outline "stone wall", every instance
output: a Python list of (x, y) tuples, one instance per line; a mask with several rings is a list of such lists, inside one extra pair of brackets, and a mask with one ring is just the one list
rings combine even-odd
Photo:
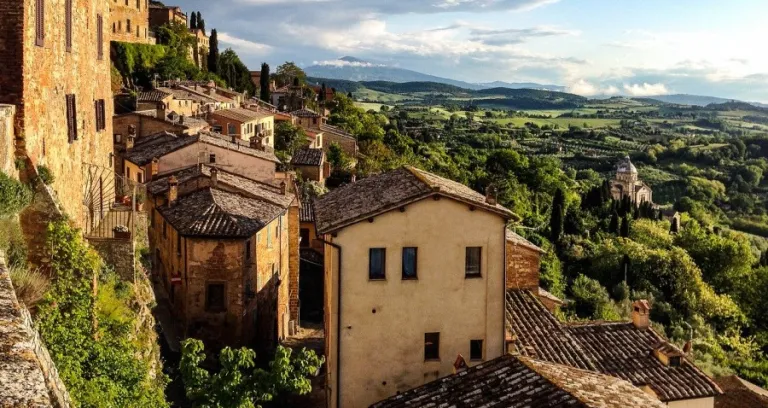
[(289, 300), (290, 320), (299, 323), (299, 294), (300, 258), (299, 254), (300, 238), (300, 231), (299, 206), (290, 206), (288, 215), (289, 234), (289, 280), (288, 284), (289, 292)]
[(107, 264), (113, 267), (115, 271), (122, 280), (133, 282), (135, 278), (135, 266), (136, 264), (134, 243), (132, 239), (100, 238), (89, 237), (88, 242), (99, 254)]
[[(155, 38), (149, 36), (149, 13), (148, 0), (129, 0), (127, 5), (121, 0), (112, 4), (111, 8), (109, 29), (111, 40), (115, 41), (135, 43), (151, 44), (155, 44)], [(128, 29), (128, 21), (130, 21), (130, 32)]]
[(0, 171), (14, 178), (18, 178), (18, 172), (15, 166), (15, 145), (14, 147), (15, 137), (14, 125), (15, 109), (15, 105), (0, 105)]
[[(20, 222), (25, 240), (28, 247), (28, 260), (32, 266), (41, 268), (46, 274), (50, 274), (50, 260), (46, 244), (47, 236), (47, 231), (49, 223), (65, 220), (66, 217), (62, 208), (59, 204), (55, 193), (50, 187), (39, 183), (35, 190), (33, 202), (20, 213)], [(33, 175), (37, 171), (33, 168), (29, 170)]]
[(59, 377), (58, 372), (25, 306), (21, 304), (16, 297), (2, 252), (0, 252), (0, 407), (34, 407), (38, 408), (49, 407), (67, 408), (71, 406), (71, 400), (65, 386)]
[(541, 253), (537, 250), (524, 245), (517, 245), (513, 242), (507, 240), (506, 245), (507, 269), (506, 287), (509, 288), (534, 290), (534, 294), (538, 290), (540, 273), (540, 259)]

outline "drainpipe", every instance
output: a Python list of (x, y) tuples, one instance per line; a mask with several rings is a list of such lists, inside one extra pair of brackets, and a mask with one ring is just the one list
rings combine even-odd
[(334, 243), (318, 237), (317, 240), (338, 250), (339, 257), (338, 268), (338, 281), (337, 285), (338, 299), (336, 343), (337, 350), (336, 359), (336, 408), (340, 408), (340, 378), (341, 366), (340, 362), (341, 352), (341, 331), (342, 301), (342, 278), (341, 274), (342, 270), (342, 247)]
[(506, 289), (507, 279), (507, 262), (506, 239), (506, 234), (507, 226), (505, 222), (502, 228), (502, 248), (503, 254), (502, 258), (503, 266), (502, 264), (503, 271), (502, 294), (502, 312), (501, 316), (502, 320), (502, 350), (501, 354), (502, 356), (507, 354), (506, 336), (506, 295), (507, 287)]

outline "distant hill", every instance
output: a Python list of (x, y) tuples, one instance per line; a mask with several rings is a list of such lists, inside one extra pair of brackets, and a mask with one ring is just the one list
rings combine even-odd
[(647, 99), (652, 99), (667, 103), (685, 105), (692, 105), (704, 107), (711, 104), (721, 104), (733, 101), (733, 99), (729, 99), (716, 97), (682, 94), (674, 94), (670, 95), (666, 95), (648, 96)]
[(304, 68), (307, 75), (311, 77), (355, 81), (382, 81), (399, 83), (410, 82), (430, 82), (446, 84), (472, 90), (476, 90), (501, 87), (515, 89), (529, 88), (534, 89), (543, 89), (557, 91), (564, 91), (565, 87), (554, 85), (545, 85), (533, 83), (509, 83), (500, 81), (482, 84), (477, 84), (430, 75), (411, 70), (365, 61), (354, 57), (346, 56), (336, 60), (323, 62)]

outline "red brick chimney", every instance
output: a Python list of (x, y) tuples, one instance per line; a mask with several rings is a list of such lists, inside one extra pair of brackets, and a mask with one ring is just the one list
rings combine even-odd
[(651, 306), (647, 300), (636, 300), (632, 305), (632, 313), (631, 315), (634, 326), (639, 329), (646, 329), (650, 327), (650, 315)]
[(168, 180), (169, 184), (168, 199), (168, 207), (172, 207), (178, 197), (178, 179), (173, 175)]
[(154, 181), (159, 171), (159, 159), (157, 158), (153, 158), (150, 164), (149, 175), (149, 181)]

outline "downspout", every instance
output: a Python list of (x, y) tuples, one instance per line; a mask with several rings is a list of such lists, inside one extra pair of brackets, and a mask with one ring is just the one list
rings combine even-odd
[(502, 300), (501, 304), (502, 306), (502, 314), (501, 312), (502, 323), (501, 327), (502, 333), (502, 350), (501, 355), (503, 356), (507, 353), (506, 336), (506, 302), (507, 268), (506, 234), (507, 226), (505, 221), (503, 226), (502, 233), (502, 237), (503, 265)]
[(341, 274), (342, 270), (342, 247), (339, 245), (318, 237), (317, 240), (338, 250), (339, 257), (338, 268), (338, 282), (337, 284), (338, 300), (336, 344), (337, 349), (336, 360), (336, 408), (340, 408), (340, 378), (341, 366), (340, 362), (341, 352), (341, 331), (342, 301), (342, 294), (341, 290), (342, 286), (342, 278)]

